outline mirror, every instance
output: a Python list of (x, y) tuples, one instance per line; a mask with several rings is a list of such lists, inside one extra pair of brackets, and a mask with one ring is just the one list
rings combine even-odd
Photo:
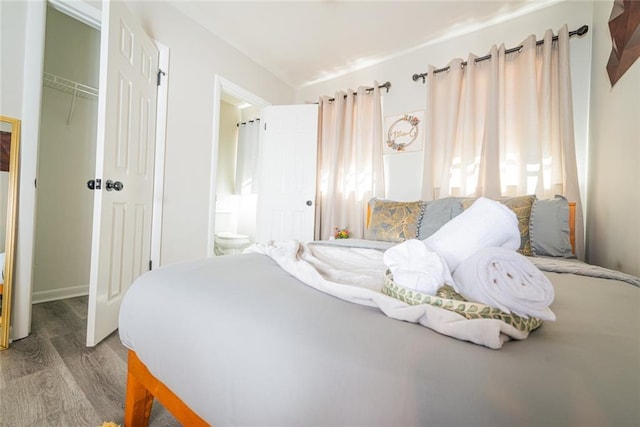
[(0, 116), (0, 269), (0, 350), (6, 349), (9, 344), (11, 301), (15, 246), (15, 231), (17, 212), (18, 161), (19, 153), (20, 129), (20, 120), (7, 117)]

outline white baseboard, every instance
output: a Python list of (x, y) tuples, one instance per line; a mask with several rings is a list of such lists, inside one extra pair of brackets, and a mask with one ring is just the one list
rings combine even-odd
[(50, 290), (33, 292), (32, 297), (32, 304), (34, 304), (64, 299), (88, 295), (89, 291), (89, 284), (62, 288)]

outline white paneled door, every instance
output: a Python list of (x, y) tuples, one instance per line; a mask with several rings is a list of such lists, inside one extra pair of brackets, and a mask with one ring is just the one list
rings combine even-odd
[(151, 39), (145, 34), (139, 22), (128, 10), (124, 2), (103, 2), (101, 36), (100, 75), (96, 171), (96, 181), (100, 179), (100, 189), (96, 188), (94, 200), (94, 214), (87, 335), (87, 346), (94, 346), (117, 328), (121, 299), (132, 282), (143, 272), (149, 270), (153, 191), (156, 105), (157, 91), (158, 51)]
[(258, 242), (297, 240), (305, 243), (314, 239), (314, 232), (318, 114), (318, 104), (305, 105), (273, 106), (262, 110), (260, 157), (260, 179), (258, 189), (257, 222), (256, 234)]

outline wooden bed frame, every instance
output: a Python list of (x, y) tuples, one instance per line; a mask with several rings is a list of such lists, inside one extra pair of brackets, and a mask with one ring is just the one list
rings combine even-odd
[(149, 421), (154, 397), (158, 399), (162, 404), (183, 426), (198, 427), (210, 426), (167, 387), (150, 373), (146, 366), (141, 362), (134, 351), (128, 350), (128, 366), (124, 426), (129, 427), (147, 427)]
[[(211, 426), (199, 416), (166, 386), (159, 380), (152, 375), (133, 350), (128, 351), (128, 369), (125, 408), (125, 416), (124, 423), (125, 427), (147, 427), (154, 398), (158, 399), (162, 404), (182, 425), (192, 427)], [(569, 213), (570, 239), (573, 250), (575, 254), (575, 202), (569, 202)]]
[(573, 253), (576, 254), (575, 239), (576, 241), (575, 228), (576, 205), (576, 202), (569, 202), (569, 219), (570, 237), (570, 241)]

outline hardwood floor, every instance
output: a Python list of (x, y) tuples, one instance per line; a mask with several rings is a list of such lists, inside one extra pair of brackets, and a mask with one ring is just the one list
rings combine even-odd
[[(127, 350), (120, 342), (117, 330), (95, 348), (85, 348), (87, 308), (87, 296), (33, 305), (32, 317), (32, 333), (29, 337), (12, 343), (7, 351), (0, 351), (0, 427), (55, 426), (101, 426), (104, 421), (111, 421), (123, 425), (126, 373)], [(149, 425), (155, 427), (170, 427), (181, 425), (155, 400)]]

